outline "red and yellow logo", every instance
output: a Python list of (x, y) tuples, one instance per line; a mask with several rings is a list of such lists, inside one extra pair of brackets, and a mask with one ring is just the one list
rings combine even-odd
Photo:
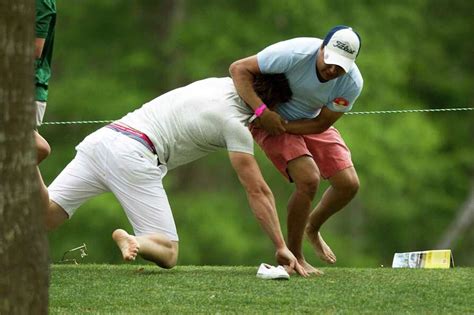
[(342, 106), (342, 107), (346, 107), (349, 106), (349, 101), (344, 98), (340, 97), (333, 99), (333, 105), (337, 107)]

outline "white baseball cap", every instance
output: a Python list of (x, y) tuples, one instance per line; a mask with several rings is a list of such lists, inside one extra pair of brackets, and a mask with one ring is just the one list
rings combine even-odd
[(340, 25), (342, 26), (337, 26), (330, 30), (323, 41), (324, 51), (324, 62), (327, 64), (334, 64), (343, 68), (346, 73), (351, 69), (360, 50), (361, 44), (360, 36), (350, 27)]

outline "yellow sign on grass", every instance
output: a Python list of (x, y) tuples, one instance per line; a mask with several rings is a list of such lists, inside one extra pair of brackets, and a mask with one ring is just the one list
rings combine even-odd
[(454, 267), (454, 263), (453, 256), (451, 250), (429, 250), (427, 251), (421, 251), (401, 253), (395, 253), (392, 264), (392, 268), (447, 268)]

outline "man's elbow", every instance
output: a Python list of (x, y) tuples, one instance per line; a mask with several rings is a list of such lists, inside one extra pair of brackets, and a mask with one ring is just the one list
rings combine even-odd
[(331, 122), (319, 119), (319, 117), (313, 118), (315, 119), (310, 120), (310, 127), (308, 131), (313, 134), (319, 134), (324, 132), (329, 129), (332, 125), (332, 123)]
[(247, 59), (241, 59), (232, 63), (229, 68), (229, 72), (232, 78), (235, 79), (253, 80), (254, 75), (254, 71), (252, 67), (252, 66)]
[(322, 133), (328, 130), (332, 125), (333, 124), (324, 124), (317, 129), (319, 129), (317, 133)]
[(299, 135), (312, 134), (319, 134), (324, 132), (329, 129), (332, 125), (330, 124), (323, 124), (310, 121), (307, 121), (303, 124), (292, 124), (291, 122), (285, 125), (286, 131), (287, 133)]
[(243, 68), (242, 64), (240, 60), (239, 60), (232, 63), (229, 68), (229, 73), (233, 78), (237, 76), (242, 73), (242, 68)]

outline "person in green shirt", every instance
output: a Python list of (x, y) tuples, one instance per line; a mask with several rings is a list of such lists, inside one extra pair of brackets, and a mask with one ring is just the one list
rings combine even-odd
[[(36, 117), (36, 127), (40, 126), (43, 120), (47, 102), (49, 80), (51, 76), (51, 65), (54, 41), (54, 37), (56, 20), (56, 0), (36, 0), (35, 43), (35, 95)], [(38, 155), (38, 164), (50, 154), (50, 147), (47, 141), (35, 129), (35, 138)]]

